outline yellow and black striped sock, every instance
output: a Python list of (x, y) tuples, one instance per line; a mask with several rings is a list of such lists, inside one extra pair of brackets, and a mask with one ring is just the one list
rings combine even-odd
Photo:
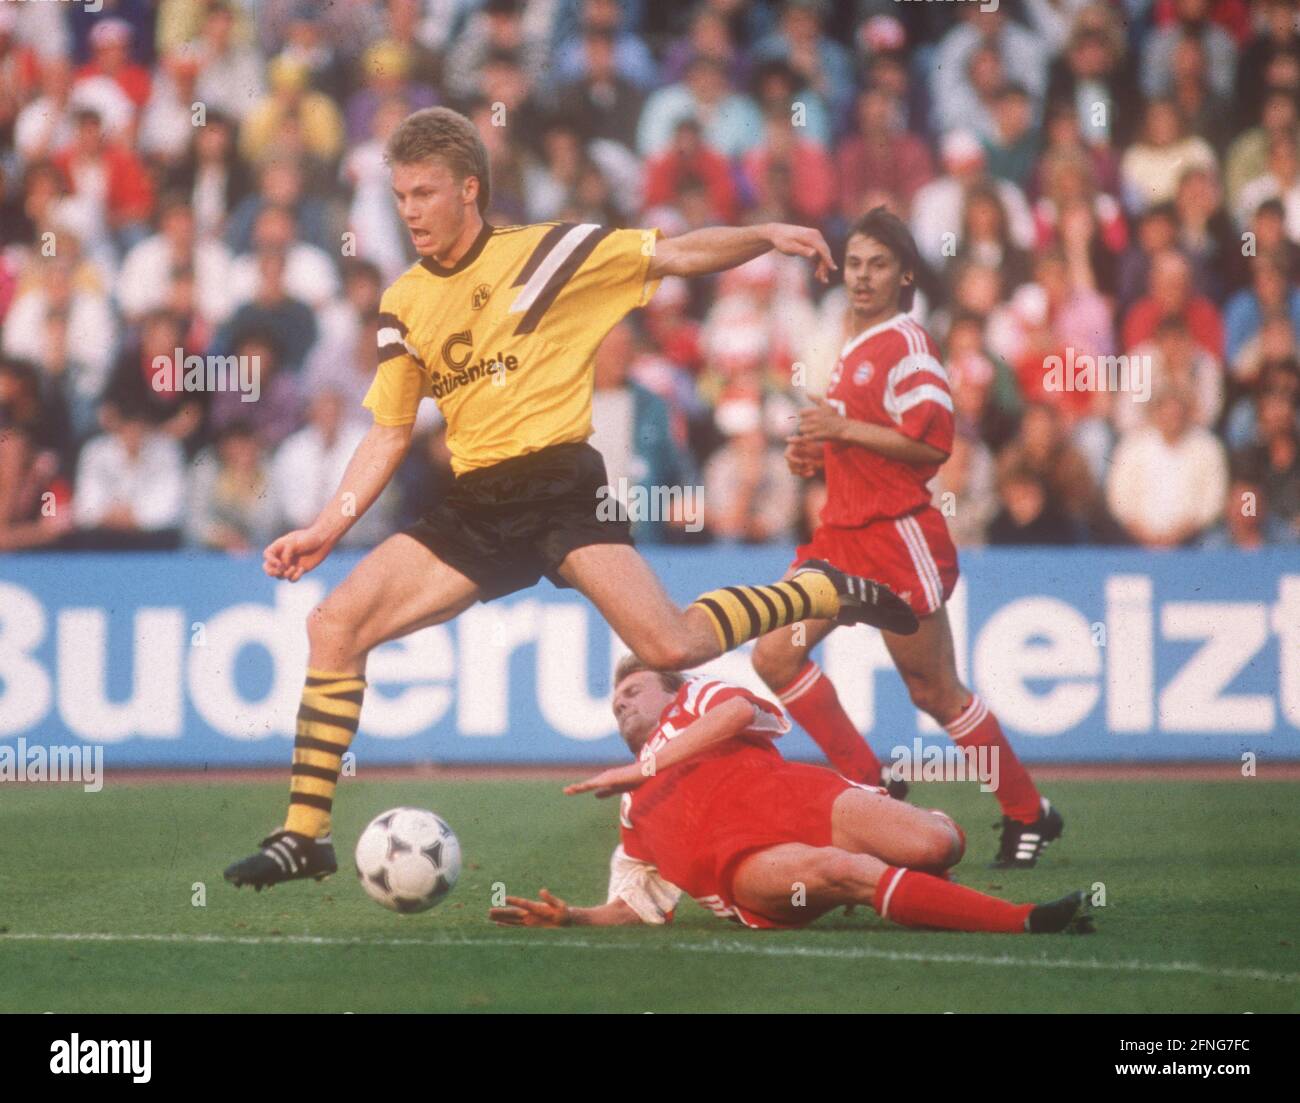
[(297, 719), (292, 764), (291, 794), (285, 829), (314, 838), (324, 837), (330, 833), (332, 804), (343, 757), (357, 730), (366, 683), (361, 674), (333, 673), (309, 669)]
[(761, 586), (733, 586), (711, 591), (702, 595), (692, 603), (691, 608), (699, 608), (711, 619), (722, 651), (729, 651), (745, 641), (759, 637), (775, 629), (808, 619), (832, 619), (838, 614), (840, 606), (834, 583), (825, 575), (814, 571), (807, 571), (789, 580)]

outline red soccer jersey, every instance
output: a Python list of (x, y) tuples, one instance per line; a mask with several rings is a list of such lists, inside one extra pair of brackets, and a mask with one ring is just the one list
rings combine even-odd
[(710, 813), (719, 802), (729, 802), (728, 790), (743, 785), (748, 777), (787, 765), (769, 738), (789, 731), (791, 725), (780, 708), (743, 688), (713, 679), (697, 678), (682, 687), (662, 715), (660, 724), (638, 755), (642, 762), (711, 710), (739, 697), (756, 706), (755, 722), (743, 732), (700, 755), (658, 772), (622, 798), (620, 817), (622, 845), (628, 856), (655, 865), (662, 877), (697, 899), (713, 898), (717, 891), (713, 852), (699, 843), (709, 835)]
[[(845, 343), (830, 379), (827, 398), (843, 416), (893, 429), (948, 453), (952, 448), (954, 429), (952, 399), (937, 345), (918, 323), (903, 313), (858, 334)], [(931, 496), (926, 485), (938, 470), (939, 464), (915, 465), (894, 460), (857, 445), (829, 442), (824, 451), (827, 500), (819, 518), (824, 525), (858, 527), (879, 519), (905, 517), (929, 503)]]

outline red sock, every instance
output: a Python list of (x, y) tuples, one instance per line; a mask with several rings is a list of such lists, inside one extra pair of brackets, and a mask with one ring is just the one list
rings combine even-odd
[(1027, 823), (1037, 820), (1041, 813), (1041, 798), (1029, 774), (1006, 739), (997, 719), (978, 695), (974, 695), (962, 713), (945, 727), (952, 739), (961, 747), (992, 747), (996, 754), (997, 786), (995, 794), (1005, 816)]
[(904, 926), (1001, 933), (1024, 933), (1026, 918), (1034, 906), (1030, 904), (1014, 904), (922, 872), (888, 866), (877, 885), (872, 903), (874, 908), (882, 917)]
[(880, 785), (881, 767), (879, 761), (843, 709), (833, 685), (816, 663), (809, 661), (793, 682), (778, 692), (778, 698), (791, 715), (815, 741), (835, 769), (851, 781)]

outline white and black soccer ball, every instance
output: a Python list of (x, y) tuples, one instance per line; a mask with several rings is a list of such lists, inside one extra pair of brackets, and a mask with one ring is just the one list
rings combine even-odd
[(457, 882), (461, 868), (461, 850), (457, 837), (448, 824), (432, 811), (406, 807), (389, 810), (376, 817), (362, 832), (355, 849), (355, 865), (361, 884), (370, 897), (387, 908), (403, 913), (415, 913), (430, 909), (448, 895)]

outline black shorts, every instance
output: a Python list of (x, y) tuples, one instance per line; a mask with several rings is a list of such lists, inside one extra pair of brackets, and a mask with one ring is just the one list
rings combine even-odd
[(625, 512), (607, 507), (597, 512), (604, 498), (598, 491), (608, 483), (603, 457), (587, 443), (560, 444), (460, 475), (445, 499), (404, 532), (479, 586), (483, 602), (535, 585), (544, 574), (558, 587), (568, 587), (556, 570), (571, 550), (591, 544), (633, 544)]

